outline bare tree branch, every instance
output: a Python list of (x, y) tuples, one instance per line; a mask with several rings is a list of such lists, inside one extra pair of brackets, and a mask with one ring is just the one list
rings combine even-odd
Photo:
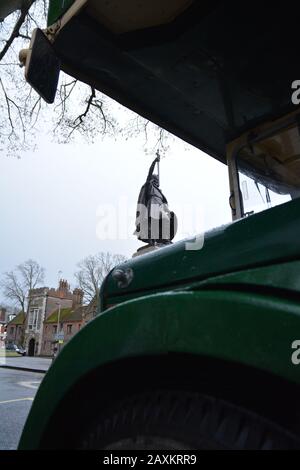
[(74, 125), (70, 133), (69, 134), (69, 138), (82, 124), (84, 119), (87, 115), (89, 111), (92, 104), (92, 102), (95, 97), (95, 89), (93, 88), (91, 88), (91, 93), (87, 101), (87, 103), (85, 111), (77, 117), (74, 121)]
[(12, 44), (15, 39), (20, 36), (20, 30), (31, 7), (35, 0), (30, 0), (24, 4), (23, 5), (21, 9), (20, 15), (14, 27), (10, 36), (6, 42), (5, 46), (4, 47), (0, 52), (0, 61), (2, 60), (8, 51)]
[(67, 100), (69, 99), (77, 84), (77, 79), (76, 81), (75, 79), (68, 83), (62, 83), (60, 87), (59, 92), (60, 101), (55, 107), (56, 110), (60, 108), (61, 108), (61, 111), (57, 121), (57, 123), (54, 129), (54, 133), (63, 121), (65, 117), (66, 111)]
[(14, 126), (12, 118), (11, 113), (10, 101), (9, 100), (5, 89), (1, 77), (0, 79), (0, 83), (2, 90), (3, 91), (7, 106), (8, 116), (11, 129), (10, 137), (14, 132)]
[(77, 265), (79, 269), (74, 275), (78, 283), (80, 289), (82, 289), (84, 293), (84, 298), (86, 302), (89, 302), (99, 295), (100, 286), (106, 275), (117, 265), (125, 261), (127, 259), (122, 255), (100, 252), (100, 253), (86, 257)]
[[(0, 0), (0, 17), (2, 11), (3, 17), (19, 8), (20, 12), (12, 15), (0, 25), (0, 58), (1, 72), (0, 97), (0, 150), (6, 149), (7, 153), (18, 157), (18, 152), (33, 147), (40, 117), (45, 131), (45, 121), (52, 127), (54, 135), (56, 141), (66, 143), (78, 136), (83, 138), (90, 143), (94, 142), (97, 136), (110, 136), (115, 137), (117, 133), (121, 133), (126, 139), (143, 135), (145, 139), (144, 148), (146, 152), (155, 152), (156, 148), (166, 151), (169, 134), (153, 124), (139, 116), (131, 119), (130, 124), (121, 125), (122, 119), (119, 113), (120, 107), (115, 106), (108, 98), (99, 92), (62, 73), (58, 90), (56, 103), (53, 108), (46, 106), (36, 94), (34, 90), (26, 84), (22, 73), (18, 69), (18, 52), (30, 38), (32, 30), (36, 27), (45, 27), (49, 0), (13, 0), (4, 2), (3, 7)], [(125, 116), (128, 120), (134, 114), (127, 110)], [(80, 106), (84, 107), (81, 112)]]
[(19, 37), (23, 39), (28, 40), (30, 41), (31, 39), (31, 37), (27, 35), (19, 33), (18, 36)]
[(23, 312), (28, 312), (30, 305), (30, 300), (28, 300), (26, 310), (26, 299), (31, 290), (35, 288), (44, 281), (44, 270), (35, 260), (27, 260), (27, 261), (17, 266), (15, 270), (4, 273), (4, 277), (0, 284), (1, 287), (6, 298), (12, 301), (20, 307)]

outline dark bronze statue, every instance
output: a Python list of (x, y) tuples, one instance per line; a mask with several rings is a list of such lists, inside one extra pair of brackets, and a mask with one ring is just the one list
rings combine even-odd
[(153, 162), (149, 170), (146, 182), (141, 188), (138, 200), (136, 218), (136, 229), (135, 234), (139, 240), (151, 245), (163, 245), (170, 244), (176, 234), (177, 228), (177, 220), (174, 212), (170, 211), (168, 206), (168, 202), (160, 188), (159, 174), (154, 174), (155, 165), (157, 165), (159, 171), (160, 156), (157, 151), (157, 157)]

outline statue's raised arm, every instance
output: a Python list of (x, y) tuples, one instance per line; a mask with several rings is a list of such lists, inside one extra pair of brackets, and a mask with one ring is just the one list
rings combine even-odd
[(157, 152), (157, 156), (156, 158), (151, 165), (149, 170), (146, 182), (149, 182), (151, 178), (153, 175), (154, 169), (156, 165), (160, 163), (160, 157), (159, 152)]

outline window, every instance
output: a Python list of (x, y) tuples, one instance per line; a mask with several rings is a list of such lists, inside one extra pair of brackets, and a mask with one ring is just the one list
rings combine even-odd
[(67, 325), (67, 334), (71, 334), (72, 332), (72, 325)]
[(57, 325), (56, 325), (52, 327), (53, 334), (55, 335), (57, 332)]
[(241, 192), (243, 204), (243, 211), (245, 216), (251, 215), (276, 206), (282, 204), (291, 200), (291, 196), (287, 194), (278, 194), (267, 188), (268, 187), (249, 177), (240, 172), (239, 175)]
[(33, 310), (30, 310), (28, 316), (28, 329), (30, 330), (32, 329), (33, 315)]
[(39, 309), (37, 308), (30, 310), (29, 315), (28, 326), (29, 330), (32, 330), (37, 328), (37, 324), (39, 312)]
[(261, 134), (255, 131), (255, 143), (243, 146), (239, 151), (236, 162), (239, 173), (238, 175), (242, 200), (242, 211), (244, 216), (248, 216), (279, 205), (284, 204), (292, 200), (300, 197), (300, 164), (299, 153), (300, 145), (299, 124), (295, 117), (295, 121), (281, 122), (281, 127), (277, 126), (270, 130)]
[(10, 330), (10, 334), (13, 335), (14, 333), (14, 327), (11, 327)]

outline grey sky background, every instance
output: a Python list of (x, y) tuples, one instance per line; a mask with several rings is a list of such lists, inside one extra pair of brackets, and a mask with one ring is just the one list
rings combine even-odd
[[(55, 144), (42, 134), (37, 140), (37, 151), (23, 153), (20, 160), (0, 155), (1, 182), (0, 187), (1, 240), (0, 249), (0, 273), (12, 269), (18, 264), (29, 258), (37, 260), (46, 270), (46, 286), (56, 286), (59, 272), (75, 287), (73, 275), (77, 262), (86, 256), (101, 251), (109, 251), (130, 257), (141, 244), (133, 235), (135, 215), (135, 208), (140, 187), (144, 183), (150, 164), (156, 155), (146, 155), (143, 149), (143, 138), (137, 138), (129, 140), (107, 138), (93, 145), (82, 144)], [(229, 197), (227, 167), (219, 163), (193, 147), (185, 145), (177, 138), (161, 163), (161, 187), (168, 200), (171, 209), (180, 212), (182, 205), (193, 205), (196, 231), (207, 230), (230, 221)], [(100, 240), (96, 232), (99, 221), (97, 214), (103, 205), (110, 204), (117, 209), (121, 200), (127, 204), (129, 232), (127, 239), (107, 240)], [(180, 218), (177, 240), (187, 235)]]

